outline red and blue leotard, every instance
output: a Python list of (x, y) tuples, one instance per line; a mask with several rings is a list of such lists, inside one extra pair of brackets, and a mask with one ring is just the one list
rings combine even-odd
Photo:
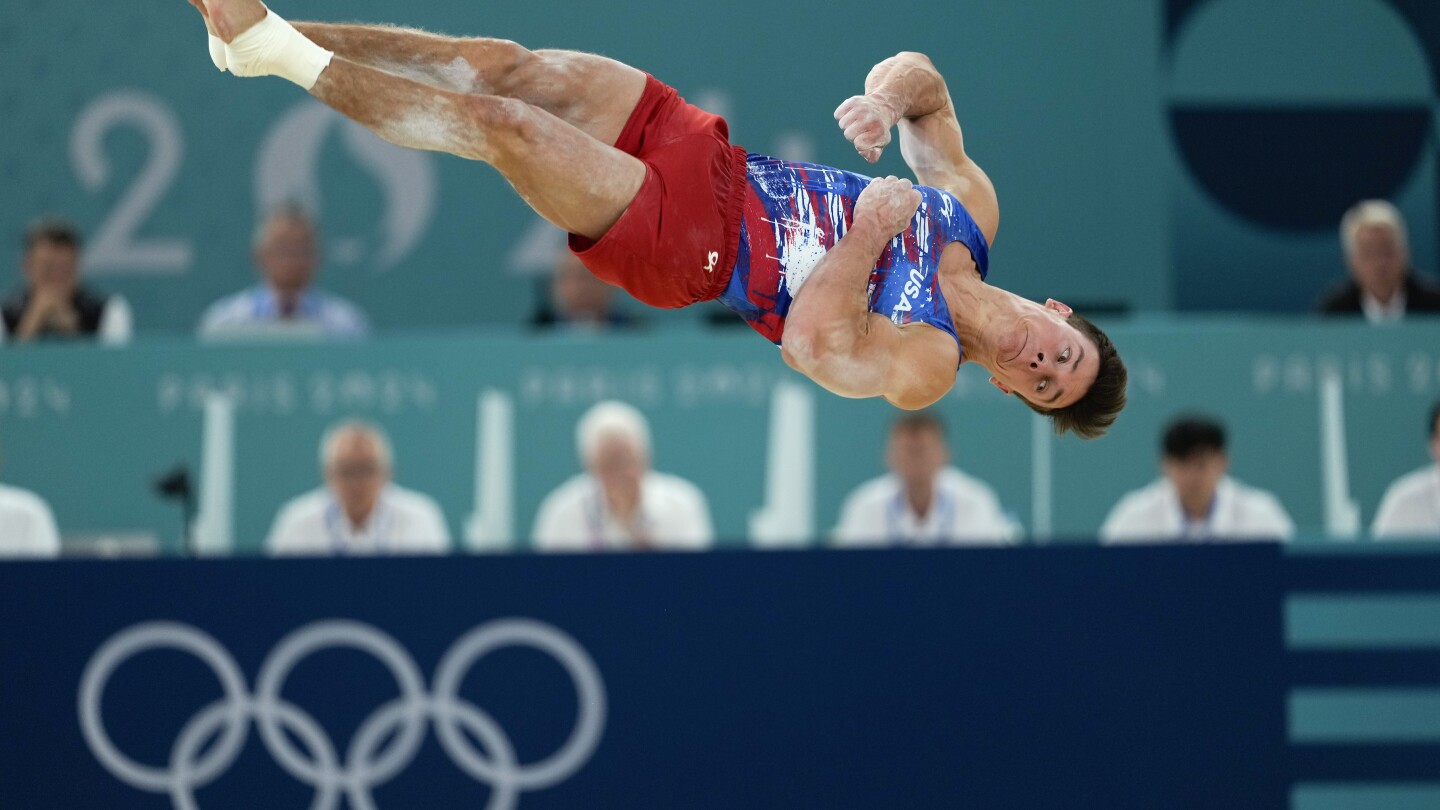
[[(757, 331), (778, 345), (782, 342), (786, 315), (796, 293), (826, 252), (844, 236), (853, 219), (855, 202), (871, 178), (831, 167), (784, 161), (752, 153), (747, 156), (747, 185), (736, 261), (728, 285), (718, 299), (746, 320)], [(898, 324), (927, 323), (956, 338), (948, 305), (939, 287), (938, 272), (942, 249), (952, 242), (962, 242), (970, 252), (983, 279), (988, 269), (988, 243), (974, 220), (956, 197), (939, 189), (919, 186), (923, 199), (909, 226), (889, 242), (877, 261), (869, 279), (869, 308)]]

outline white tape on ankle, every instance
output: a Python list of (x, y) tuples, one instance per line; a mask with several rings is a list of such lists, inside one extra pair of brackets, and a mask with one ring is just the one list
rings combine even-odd
[(225, 72), (227, 69), (226, 52), (226, 45), (220, 38), (213, 35), (208, 35), (208, 41), (209, 51), (212, 61), (218, 70)]
[(312, 88), (321, 73), (330, 63), (333, 53), (317, 45), (302, 35), (291, 25), (272, 11), (268, 11), (264, 18), (226, 45), (225, 60), (229, 70), (237, 76), (276, 75), (295, 83), (307, 91)]

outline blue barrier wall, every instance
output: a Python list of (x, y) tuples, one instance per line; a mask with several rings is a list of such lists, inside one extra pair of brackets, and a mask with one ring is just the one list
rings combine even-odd
[[(492, 654), (462, 669), (461, 699), (488, 714), (523, 766), (569, 751), (572, 731), (591, 710), (559, 661), (570, 651), (577, 684), (597, 685), (603, 705), (600, 736), (552, 787), (519, 790), (520, 807), (1016, 807), (1098, 805), (1149, 809), (1183, 799), (1198, 806), (1277, 808), (1285, 796), (1283, 690), (1276, 548), (1189, 553), (794, 554), (362, 561), (0, 565), (0, 591), (8, 615), (0, 655), (7, 686), (0, 698), (0, 801), (7, 806), (165, 807), (171, 797), (137, 788), (108, 772), (118, 757), (92, 754), (102, 733), (120, 755), (158, 770), (157, 784), (194, 788), (198, 807), (305, 806), (317, 791), (284, 771), (287, 760), (323, 773), (324, 748), (379, 807), (483, 805), (489, 789), (462, 770), (466, 757), (438, 744), (439, 722), (416, 721), (424, 740), (411, 752), (401, 732), (393, 780), (375, 778), (393, 749), (381, 747), (367, 758), (357, 740), (385, 724), (374, 715), (400, 688), (371, 649), (386, 646), (361, 629), (366, 651), (350, 652), (325, 629), (286, 666), (286, 635), (318, 619), (360, 621), (395, 639), (394, 667), (420, 673), (413, 711), (438, 692), (448, 647), (478, 625), (516, 617), (543, 624), (550, 654), (525, 648), (526, 631), (498, 637)], [(120, 634), (158, 620), (181, 623), (212, 638), (242, 677), (233, 715), (270, 711), (306, 748), (274, 755), (254, 728), (232, 754), (217, 715), (214, 761), (199, 750), (205, 708), (223, 695), (205, 664), (164, 646), (173, 626), (142, 636)], [(504, 742), (475, 746), (473, 758), (491, 764), (490, 787), (523, 770), (505, 767)], [(96, 693), (98, 723), (87, 736), (81, 725), (87, 683)], [(266, 674), (277, 676), (282, 708), (267, 709)], [(136, 639), (113, 659), (102, 654), (102, 644)]]
[(1274, 545), (1245, 547), (754, 553), (428, 559), (0, 563), (0, 673), (0, 803), (7, 807), (182, 807), (335, 807), (342, 793), (349, 807), (485, 806), (558, 807), (1284, 807), (1298, 810), (1429, 807), (1439, 793), (1436, 651), (1440, 649), (1440, 558), (1434, 545), (1413, 544), (1380, 553), (1286, 555)]

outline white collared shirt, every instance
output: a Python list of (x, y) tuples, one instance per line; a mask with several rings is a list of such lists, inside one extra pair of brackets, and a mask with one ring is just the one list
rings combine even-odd
[(1293, 521), (1275, 496), (1268, 492), (1245, 485), (1227, 476), (1219, 481), (1209, 515), (1202, 521), (1191, 520), (1185, 512), (1171, 482), (1163, 476), (1152, 484), (1127, 494), (1112, 509), (1098, 533), (1103, 544), (1154, 542), (1288, 540), (1295, 534)]
[(538, 510), (532, 534), (533, 548), (543, 551), (590, 551), (650, 548), (676, 550), (704, 550), (713, 544), (713, 530), (705, 496), (694, 484), (677, 476), (651, 471), (642, 479), (639, 532), (646, 537), (640, 542), (610, 514), (598, 482), (588, 472), (575, 476), (547, 495)]
[(362, 526), (353, 526), (330, 491), (323, 487), (294, 499), (281, 507), (266, 543), (267, 552), (274, 555), (312, 555), (436, 554), (449, 552), (450, 538), (447, 526), (438, 504), (429, 496), (391, 484), (382, 489), (374, 510)]
[(1372, 324), (1381, 324), (1398, 322), (1404, 318), (1407, 300), (1403, 286), (1395, 292), (1388, 304), (1383, 304), (1378, 300), (1362, 289), (1360, 293), (1360, 301), (1362, 310), (1367, 321)]
[(61, 549), (58, 531), (51, 509), (41, 497), (30, 491), (14, 487), (0, 485), (0, 557), (57, 557)]
[(357, 306), (329, 293), (314, 289), (307, 290), (300, 296), (293, 316), (280, 318), (277, 297), (272, 289), (262, 284), (221, 299), (207, 309), (200, 324), (199, 333), (202, 338), (215, 338), (260, 336), (268, 332), (276, 332), (297, 337), (356, 338), (365, 336), (369, 330), (368, 319)]
[(987, 484), (952, 467), (937, 472), (932, 503), (924, 516), (917, 515), (905, 495), (903, 484), (897, 476), (889, 474), (865, 482), (846, 497), (833, 537), (834, 545), (849, 547), (895, 545), (915, 546), (1008, 544), (1018, 539), (1021, 527), (1004, 512), (997, 496)]
[(1383, 496), (1372, 527), (1372, 535), (1377, 539), (1440, 537), (1440, 464), (1432, 464), (1407, 474), (1392, 483)]

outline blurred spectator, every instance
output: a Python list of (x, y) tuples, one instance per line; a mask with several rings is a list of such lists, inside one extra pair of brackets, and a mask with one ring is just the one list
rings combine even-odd
[(266, 544), (269, 553), (280, 555), (413, 554), (449, 552), (450, 536), (441, 510), (431, 497), (392, 484), (392, 454), (388, 439), (377, 426), (361, 421), (346, 421), (328, 430), (321, 443), (321, 462), (325, 486), (286, 503), (279, 512)]
[(1396, 321), (1408, 313), (1440, 313), (1440, 286), (1418, 277), (1411, 267), (1406, 225), (1397, 208), (1383, 200), (1365, 200), (1346, 211), (1340, 226), (1341, 243), (1350, 278), (1332, 287), (1321, 299), (1318, 310), (1325, 315), (1363, 315), (1372, 325)]
[(60, 539), (51, 509), (41, 497), (30, 491), (0, 484), (0, 557), (54, 557), (60, 554)]
[(215, 302), (204, 313), (199, 329), (202, 338), (287, 336), (331, 338), (353, 338), (365, 336), (370, 331), (366, 316), (356, 305), (312, 286), (320, 261), (317, 230), (309, 214), (297, 205), (287, 205), (270, 212), (261, 223), (254, 238), (251, 256), (263, 279), (260, 284)]
[(577, 427), (577, 446), (585, 470), (549, 494), (540, 505), (533, 532), (534, 547), (546, 551), (680, 549), (707, 549), (713, 542), (713, 533), (706, 498), (694, 484), (675, 476), (650, 470), (651, 444), (647, 419), (636, 409), (620, 402), (608, 401), (596, 404), (582, 416)]
[(127, 302), (119, 296), (106, 297), (80, 284), (81, 236), (75, 227), (61, 219), (47, 218), (36, 221), (28, 227), (23, 240), (22, 270), (25, 284), (15, 290), (1, 303), (0, 341), (27, 342), (39, 339), (86, 338), (110, 345), (122, 345), (129, 342), (132, 330), (132, 314)]
[(1123, 543), (1156, 541), (1287, 540), (1294, 534), (1294, 524), (1274, 494), (1247, 486), (1227, 476), (1228, 460), (1223, 425), (1206, 417), (1186, 416), (1171, 422), (1162, 438), (1161, 480), (1126, 495), (1114, 506), (1099, 532), (1103, 543)]
[(600, 331), (632, 327), (637, 322), (616, 307), (617, 288), (597, 278), (567, 249), (559, 249), (549, 284), (548, 306), (537, 313), (533, 323), (539, 327), (588, 331)]
[(889, 474), (867, 481), (847, 496), (833, 540), (836, 546), (902, 545), (906, 546), (1006, 544), (1016, 540), (1020, 529), (1005, 513), (990, 486), (950, 465), (951, 457), (942, 420), (929, 412), (901, 415), (891, 427), (886, 453)]
[(1399, 478), (1388, 487), (1381, 501), (1372, 529), (1372, 534), (1376, 539), (1411, 537), (1440, 537), (1440, 402), (1436, 402), (1429, 415), (1429, 452), (1433, 463)]

